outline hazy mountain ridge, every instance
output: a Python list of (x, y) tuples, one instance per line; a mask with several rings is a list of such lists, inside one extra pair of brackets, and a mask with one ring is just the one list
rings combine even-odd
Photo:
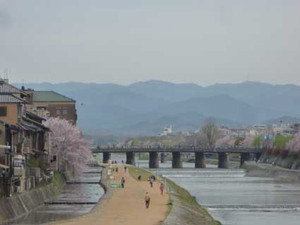
[[(160, 81), (150, 81), (146, 82), (140, 82), (125, 86), (114, 84), (81, 83), (73, 82), (56, 84), (44, 83), (31, 83), (25, 85), (25, 88), (32, 88), (36, 90), (53, 90), (73, 98), (77, 101), (77, 105), (79, 118), (78, 122), (85, 132), (89, 133), (98, 134), (138, 135), (157, 134), (165, 125), (173, 124), (175, 131), (184, 130), (193, 130), (200, 126), (207, 117), (213, 117), (218, 122), (225, 125), (236, 126), (240, 124), (249, 124), (258, 123), (282, 116), (289, 116), (296, 117), (300, 115), (300, 87), (296, 85), (273, 85), (256, 82), (247, 82), (236, 84), (218, 84), (204, 87), (194, 84), (177, 84)], [(21, 87), (21, 83), (16, 85)]]
[(275, 119), (265, 121), (265, 124), (274, 124), (278, 125), (285, 124), (291, 124), (300, 123), (300, 118), (287, 116), (283, 116)]

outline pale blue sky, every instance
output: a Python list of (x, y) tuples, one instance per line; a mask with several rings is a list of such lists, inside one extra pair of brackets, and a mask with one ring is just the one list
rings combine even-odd
[(135, 0), (0, 0), (0, 71), (9, 68), (9, 79), (15, 82), (35, 82), (48, 81), (53, 82), (76, 81), (105, 83), (110, 82), (124, 84), (153, 79), (158, 79), (175, 82), (192, 82), (202, 85), (250, 80), (274, 83), (293, 83), (300, 84), (300, 0), (151, 0), (147, 1)]

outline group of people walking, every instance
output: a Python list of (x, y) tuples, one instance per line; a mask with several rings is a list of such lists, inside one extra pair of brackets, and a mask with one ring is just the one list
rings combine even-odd
[[(145, 202), (146, 208), (149, 208), (150, 204), (150, 197), (148, 192), (146, 192), (145, 198)], [(149, 184), (150, 182), (150, 187), (153, 188), (153, 185), (155, 181), (155, 176), (151, 176), (148, 178)], [(161, 192), (161, 194), (162, 196), (165, 188), (165, 185), (162, 183), (161, 183), (159, 188)]]
[[(149, 208), (151, 199), (149, 194), (150, 193), (146, 192), (144, 200), (145, 200), (145, 205), (147, 209)], [(153, 188), (154, 183), (156, 179), (153, 175), (149, 177), (148, 180), (151, 188)], [(159, 187), (159, 189), (161, 193), (161, 195), (163, 195), (165, 187), (165, 186), (162, 182)], [(125, 188), (125, 177), (122, 177), (120, 181), (121, 187), (124, 188)], [(114, 169), (113, 167), (113, 172), (118, 172), (118, 167), (117, 165)], [(124, 171), (126, 175), (127, 170), (127, 166), (125, 164), (124, 167)], [(112, 161), (113, 163), (111, 164), (117, 164), (117, 161)], [(141, 176), (138, 176), (138, 180), (141, 180)]]

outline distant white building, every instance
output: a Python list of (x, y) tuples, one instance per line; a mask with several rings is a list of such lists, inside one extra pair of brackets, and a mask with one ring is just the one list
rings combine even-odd
[(163, 132), (158, 135), (161, 136), (167, 136), (172, 134), (172, 125), (168, 126), (164, 127), (164, 128)]
[(254, 129), (258, 131), (268, 130), (267, 129), (267, 125), (265, 124), (257, 124), (252, 126), (253, 128)]
[(288, 135), (286, 136), (292, 135), (296, 133), (297, 133), (295, 129), (294, 125), (286, 124), (282, 124), (278, 125), (274, 125), (272, 126), (274, 135)]

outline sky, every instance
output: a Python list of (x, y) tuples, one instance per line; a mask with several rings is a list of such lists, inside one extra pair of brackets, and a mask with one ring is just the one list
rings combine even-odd
[(162, 80), (179, 83), (188, 82), (204, 85), (219, 83), (235, 83), (250, 80), (278, 84), (289, 83), (300, 84), (300, 0), (294, 0), (143, 0), (7, 0), (0, 0), (0, 73), (14, 82), (62, 82), (71, 81), (127, 84), (139, 81), (154, 80)]

